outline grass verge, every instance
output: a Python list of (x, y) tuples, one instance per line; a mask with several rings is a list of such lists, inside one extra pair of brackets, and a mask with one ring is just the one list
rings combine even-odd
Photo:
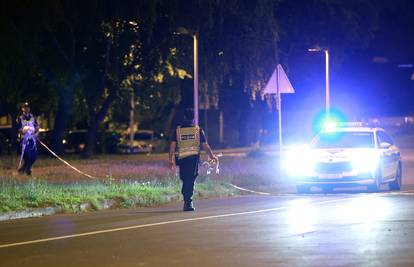
[[(19, 211), (36, 208), (52, 207), (62, 209), (66, 212), (74, 212), (121, 207), (152, 206), (181, 200), (181, 183), (176, 172), (171, 174), (165, 159), (167, 155), (152, 155), (148, 156), (136, 155), (105, 155), (86, 160), (81, 160), (73, 156), (65, 156), (73, 165), (90, 174), (101, 178), (92, 181), (80, 175), (53, 158), (40, 157), (33, 169), (32, 177), (16, 174), (18, 158), (14, 156), (8, 157), (0, 157), (0, 213), (11, 211)], [(254, 157), (224, 157), (220, 159), (220, 174), (213, 173), (206, 175), (207, 171), (206, 167), (202, 165), (199, 170), (200, 175), (197, 179), (195, 198), (222, 197), (245, 194), (230, 187), (230, 183), (253, 190), (272, 193), (285, 192), (291, 191), (292, 182), (279, 173), (277, 157), (259, 154)]]
[[(106, 206), (110, 203), (110, 207), (154, 206), (170, 202), (181, 200), (180, 185), (179, 181), (171, 181), (167, 183), (157, 184), (152, 184), (148, 182), (142, 183), (134, 181), (125, 181), (114, 183), (110, 182), (76, 183), (68, 185), (55, 184), (37, 180), (31, 180), (24, 182), (19, 182), (11, 180), (0, 182), (0, 212), (20, 211), (33, 208), (54, 207), (60, 207), (66, 212), (76, 212), (88, 210), (99, 210)], [(208, 180), (196, 184), (195, 197), (198, 198), (232, 196), (238, 193), (227, 184), (213, 181)]]

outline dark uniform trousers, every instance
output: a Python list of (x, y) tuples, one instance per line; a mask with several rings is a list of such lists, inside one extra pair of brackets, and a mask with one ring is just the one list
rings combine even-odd
[(26, 144), (23, 156), (23, 166), (22, 166), (20, 171), (25, 172), (25, 173), (30, 175), (32, 166), (35, 162), (37, 159), (37, 149), (35, 141), (32, 139), (28, 139)]
[(198, 156), (190, 156), (190, 157), (179, 160), (178, 164), (179, 166), (179, 174), (180, 178), (182, 181), (182, 192), (184, 200), (187, 203), (192, 202), (192, 197), (193, 195), (195, 182), (198, 175), (198, 164), (199, 160)]

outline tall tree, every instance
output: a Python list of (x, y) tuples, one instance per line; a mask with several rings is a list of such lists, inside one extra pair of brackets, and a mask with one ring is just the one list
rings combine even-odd
[[(2, 2), (0, 9), (0, 33), (4, 40), (0, 44), (0, 91), (2, 96), (0, 99), (0, 115), (11, 115), (13, 124), (15, 123), (16, 116), (20, 111), (19, 104), (26, 101), (31, 102), (33, 112), (37, 114), (44, 114), (49, 115), (49, 111), (54, 108), (55, 95), (49, 86), (43, 82), (36, 67), (36, 61), (43, 48), (40, 40), (41, 36), (41, 24), (37, 19), (36, 13), (40, 11), (40, 7), (29, 1), (21, 1), (17, 3)], [(13, 141), (15, 145), (16, 131), (14, 131), (14, 136)]]

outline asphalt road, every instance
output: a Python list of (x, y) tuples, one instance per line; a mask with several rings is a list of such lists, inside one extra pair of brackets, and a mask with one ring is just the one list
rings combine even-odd
[(212, 266), (414, 266), (414, 176), (414, 158), (407, 154), (405, 160), (404, 190), (400, 192), (385, 192), (370, 194), (353, 192), (327, 195), (315, 194), (305, 195), (285, 194), (274, 196), (247, 196), (229, 199), (205, 200), (196, 202), (197, 212), (183, 214), (180, 203), (150, 209), (116, 210), (74, 215), (61, 215), (4, 222), (0, 223), (0, 267), (23, 266)]

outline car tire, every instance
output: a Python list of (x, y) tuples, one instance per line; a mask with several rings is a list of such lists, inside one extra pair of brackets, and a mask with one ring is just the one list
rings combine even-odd
[(370, 185), (367, 186), (368, 193), (369, 192), (373, 192), (371, 193), (378, 192), (380, 189), (380, 183), (381, 171), (379, 170), (377, 170), (375, 176), (374, 183)]
[(306, 185), (297, 185), (296, 188), (297, 193), (302, 194), (306, 194), (310, 192), (310, 187)]
[(398, 165), (398, 167), (396, 173), (395, 181), (393, 181), (389, 183), (389, 189), (393, 191), (397, 191), (401, 190), (402, 182), (402, 166), (401, 161)]

